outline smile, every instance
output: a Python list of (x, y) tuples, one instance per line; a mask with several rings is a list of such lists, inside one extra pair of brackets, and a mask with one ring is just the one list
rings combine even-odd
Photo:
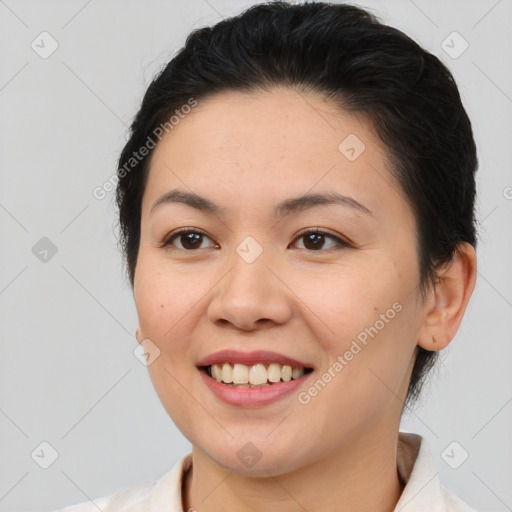
[(217, 381), (233, 387), (249, 388), (269, 386), (281, 382), (287, 382), (298, 379), (306, 373), (310, 373), (311, 369), (302, 367), (294, 367), (277, 363), (271, 363), (267, 364), (261, 363), (254, 364), (250, 366), (239, 363), (232, 364), (225, 362), (206, 366), (205, 370), (208, 375)]
[[(245, 408), (256, 408), (268, 405), (291, 395), (294, 391), (298, 392), (299, 387), (304, 386), (314, 372), (311, 368), (292, 367), (288, 365), (281, 365), (273, 362), (267, 365), (260, 363), (251, 366), (235, 363), (217, 363), (210, 366), (199, 367), (201, 377), (213, 396), (230, 405)], [(251, 383), (251, 377), (253, 382), (259, 382), (259, 384)], [(232, 382), (224, 382), (224, 378)], [(216, 377), (212, 377), (215, 372)]]

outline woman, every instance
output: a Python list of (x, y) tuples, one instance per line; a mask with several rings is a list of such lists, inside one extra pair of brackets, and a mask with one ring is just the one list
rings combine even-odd
[(374, 16), (356, 6), (321, 3), (292, 4), (276, 2), (254, 6), (238, 16), (192, 32), (185, 45), (148, 88), (119, 161), (117, 196), (123, 249), (139, 318), (136, 336), (143, 349), (159, 400), (194, 449), (156, 482), (148, 483), (63, 510), (232, 512), (241, 510), (318, 511), (469, 511), (473, 509), (441, 485), (427, 446), (421, 436), (399, 432), (402, 411), (418, 399), (421, 387), (439, 352), (455, 337), (475, 285), (476, 269), (474, 205), (477, 159), (471, 126), (452, 76), (443, 64), (403, 33), (379, 22)]

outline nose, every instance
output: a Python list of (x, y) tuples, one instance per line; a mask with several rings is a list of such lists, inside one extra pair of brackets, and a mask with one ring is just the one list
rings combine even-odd
[(231, 267), (225, 276), (214, 289), (214, 293), (208, 307), (208, 318), (213, 323), (246, 331), (270, 327), (286, 323), (292, 317), (292, 295), (276, 268), (271, 268), (267, 259), (261, 256), (250, 264), (237, 255), (235, 256)]

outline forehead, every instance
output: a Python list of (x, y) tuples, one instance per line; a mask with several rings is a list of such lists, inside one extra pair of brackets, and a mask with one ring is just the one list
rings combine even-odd
[[(372, 153), (379, 152), (384, 156), (386, 152), (379, 138), (375, 136), (369, 124), (356, 115), (346, 112), (317, 94), (301, 92), (285, 88), (275, 88), (268, 91), (245, 93), (227, 91), (199, 100), (197, 106), (188, 114), (183, 116), (155, 150), (156, 155), (168, 146), (172, 149), (194, 149), (193, 154), (186, 156), (202, 158), (206, 155), (221, 155), (226, 158), (258, 150), (258, 160), (275, 157), (322, 160), (330, 157), (337, 159), (342, 155), (339, 146), (349, 135), (353, 141), (359, 140), (358, 151), (364, 147)], [(344, 158), (350, 157), (354, 156), (347, 153)]]
[(280, 88), (269, 91), (253, 93), (225, 92), (200, 100), (190, 113), (182, 117), (156, 147), (153, 154), (142, 208), (147, 210), (158, 196), (173, 188), (188, 188), (199, 194), (219, 198), (220, 203), (247, 205), (267, 200), (278, 201), (286, 197), (295, 196), (319, 189), (332, 190), (356, 197), (362, 204), (372, 204), (376, 210), (390, 201), (400, 200), (401, 192), (390, 173), (386, 149), (369, 124), (358, 117), (342, 110), (319, 95)]

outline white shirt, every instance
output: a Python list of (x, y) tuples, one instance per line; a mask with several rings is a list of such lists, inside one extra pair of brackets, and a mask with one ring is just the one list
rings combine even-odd
[[(398, 473), (405, 484), (402, 494), (394, 510), (396, 512), (477, 512), (441, 484), (428, 447), (423, 437), (416, 434), (400, 432), (398, 440), (397, 461)], [(61, 509), (55, 512), (97, 512), (99, 508), (104, 512), (183, 512), (181, 500), (181, 486), (183, 477), (190, 468), (192, 461), (191, 453), (180, 458), (171, 469), (157, 480), (120, 490), (108, 496), (97, 499)]]

